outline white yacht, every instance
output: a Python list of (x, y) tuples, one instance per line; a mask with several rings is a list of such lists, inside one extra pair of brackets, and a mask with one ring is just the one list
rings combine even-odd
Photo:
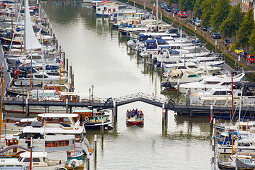
[[(222, 87), (226, 87), (230, 85), (232, 81), (230, 75), (225, 74), (223, 75), (209, 76), (198, 82), (188, 83), (182, 84), (179, 86), (179, 90), (180, 92), (185, 94), (186, 93), (189, 91), (190, 94), (199, 92), (204, 91), (209, 91), (213, 88)], [(244, 78), (245, 74), (246, 73), (240, 73), (233, 77), (233, 82), (239, 82)]]
[[(42, 85), (43, 83), (46, 84), (59, 84), (60, 80), (60, 77), (58, 72), (56, 72), (56, 74), (54, 72), (50, 73), (47, 73), (43, 71), (38, 71), (40, 72), (34, 73), (33, 72), (32, 77), (31, 81), (34, 86)], [(28, 77), (20, 77), (13, 83), (17, 86), (27, 85), (28, 87), (30, 84), (30, 75), (26, 76)], [(64, 84), (68, 82), (68, 78), (63, 76), (63, 78), (61, 75), (61, 84)], [(57, 73), (59, 75), (56, 75)], [(50, 74), (52, 75), (49, 75)]]

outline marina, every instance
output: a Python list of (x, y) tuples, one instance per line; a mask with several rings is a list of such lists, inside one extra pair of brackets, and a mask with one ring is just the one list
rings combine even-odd
[[(12, 17), (17, 16), (17, 21), (12, 18), (0, 18), (8, 26), (2, 26), (0, 54), (2, 81), (2, 118), (3, 124), (1, 129), (2, 137), (0, 141), (3, 159), (7, 156), (19, 154), (19, 150), (26, 150), (20, 157), (20, 163), (12, 164), (14, 167), (19, 166), (25, 169), (40, 169), (39, 165), (48, 166), (53, 165), (50, 160), (54, 154), (62, 155), (60, 162), (55, 160), (54, 168), (79, 169), (120, 169), (129, 164), (133, 165), (123, 169), (208, 169), (212, 166), (216, 167), (216, 156), (211, 157), (211, 148), (210, 144), (217, 140), (221, 141), (221, 146), (213, 145), (213, 153), (230, 153), (233, 140), (238, 139), (239, 130), (228, 137), (215, 128), (227, 129), (219, 123), (231, 119), (253, 120), (255, 116), (254, 101), (254, 84), (245, 80), (245, 72), (241, 70), (233, 70), (227, 66), (221, 55), (208, 50), (196, 37), (186, 35), (182, 29), (166, 23), (153, 13), (118, 2), (46, 1), (36, 2), (32, 1), (23, 4), (26, 8), (20, 13), (21, 8), (14, 11), (8, 11)], [(232, 166), (217, 156), (219, 168)], [(24, 18), (25, 24), (16, 24), (19, 18)], [(41, 152), (41, 157), (36, 159), (37, 152)], [(213, 142), (209, 140), (213, 130)], [(240, 158), (240, 166), (246, 166)], [(9, 2), (19, 6), (23, 3)], [(28, 158), (30, 163), (21, 163)], [(245, 147), (240, 150), (253, 150)], [(13, 132), (22, 132), (19, 136)], [(43, 161), (47, 156), (47, 164)], [(12, 27), (10, 33), (8, 25)], [(251, 160), (251, 156), (244, 159)], [(41, 163), (35, 163), (34, 159)], [(1, 167), (8, 165), (4, 163)], [(155, 159), (155, 155), (160, 158)]]

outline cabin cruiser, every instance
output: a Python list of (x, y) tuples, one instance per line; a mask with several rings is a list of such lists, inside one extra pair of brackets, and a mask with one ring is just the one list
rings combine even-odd
[[(221, 75), (209, 76), (198, 82), (188, 83), (182, 84), (179, 86), (179, 90), (180, 92), (185, 94), (188, 90), (190, 94), (195, 93), (202, 91), (208, 91), (212, 89), (213, 88), (221, 87), (225, 87), (230, 85), (232, 81), (231, 78), (231, 76), (226, 74)], [(244, 78), (245, 74), (246, 73), (240, 73), (233, 77), (233, 82), (239, 82)]]
[(21, 121), (17, 123), (7, 124), (7, 126), (14, 130), (22, 129), (21, 133), (12, 135), (7, 135), (6, 140), (7, 147), (14, 143), (20, 145), (27, 148), (30, 144), (26, 141), (32, 137), (34, 144), (34, 151), (40, 151), (44, 150), (47, 152), (55, 152), (60, 151), (76, 150), (88, 154), (88, 146), (89, 148), (88, 142), (84, 135), (86, 132), (84, 125), (78, 120), (75, 123), (74, 118), (78, 119), (78, 114), (66, 114), (49, 113), (45, 114), (39, 114), (38, 119), (30, 121), (30, 126), (25, 126), (22, 128), (24, 124)]
[[(243, 89), (233, 83), (233, 91), (230, 86), (226, 87), (218, 88), (213, 88), (209, 91), (203, 92), (194, 93), (194, 94), (189, 96), (190, 102), (191, 104), (198, 105), (206, 105), (211, 106), (209, 105), (220, 106), (228, 106), (232, 105), (232, 99), (234, 105), (238, 105), (240, 104), (241, 92), (242, 94), (242, 105), (245, 106), (252, 106), (255, 104), (255, 100), (254, 93), (255, 93), (254, 89), (254, 85), (252, 86), (253, 90), (252, 89), (248, 87), (248, 85), (243, 88)], [(232, 96), (232, 90), (233, 92), (233, 99)]]
[(57, 71), (56, 74), (53, 71), (51, 75), (48, 73), (42, 71), (38, 71), (40, 72), (34, 73), (32, 75), (32, 79), (30, 77), (30, 74), (25, 77), (19, 77), (16, 81), (15, 79), (14, 85), (18, 86), (27, 85), (29, 86), (30, 84), (30, 79), (31, 79), (31, 84), (32, 82), (33, 86), (37, 86), (41, 85), (45, 83), (46, 84), (59, 84), (61, 78), (61, 84), (64, 84), (68, 82), (68, 78), (66, 77), (61, 77), (60, 79), (60, 75), (55, 75), (59, 73)]
[[(52, 159), (49, 159), (49, 155), (45, 152), (32, 152), (32, 160), (33, 164), (32, 165), (32, 169), (34, 170), (57, 169), (64, 168), (65, 166), (65, 161), (60, 161), (62, 160), (58, 159), (60, 154), (55, 156), (56, 157)], [(4, 169), (5, 168), (12, 168), (17, 169), (24, 168), (29, 169), (31, 156), (30, 152), (23, 152), (25, 153), (21, 153), (18, 158), (0, 158), (0, 167)]]

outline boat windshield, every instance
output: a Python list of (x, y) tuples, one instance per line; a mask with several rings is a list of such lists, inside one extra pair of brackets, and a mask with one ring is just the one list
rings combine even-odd
[(20, 163), (22, 159), (22, 157), (19, 157), (18, 160)]
[(251, 164), (251, 160), (249, 159), (240, 159), (240, 161), (246, 164)]

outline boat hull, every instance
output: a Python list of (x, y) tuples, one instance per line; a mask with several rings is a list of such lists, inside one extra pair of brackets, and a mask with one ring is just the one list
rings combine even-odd
[(144, 125), (144, 121), (131, 121), (127, 120), (126, 123), (128, 125), (135, 125), (140, 126)]

